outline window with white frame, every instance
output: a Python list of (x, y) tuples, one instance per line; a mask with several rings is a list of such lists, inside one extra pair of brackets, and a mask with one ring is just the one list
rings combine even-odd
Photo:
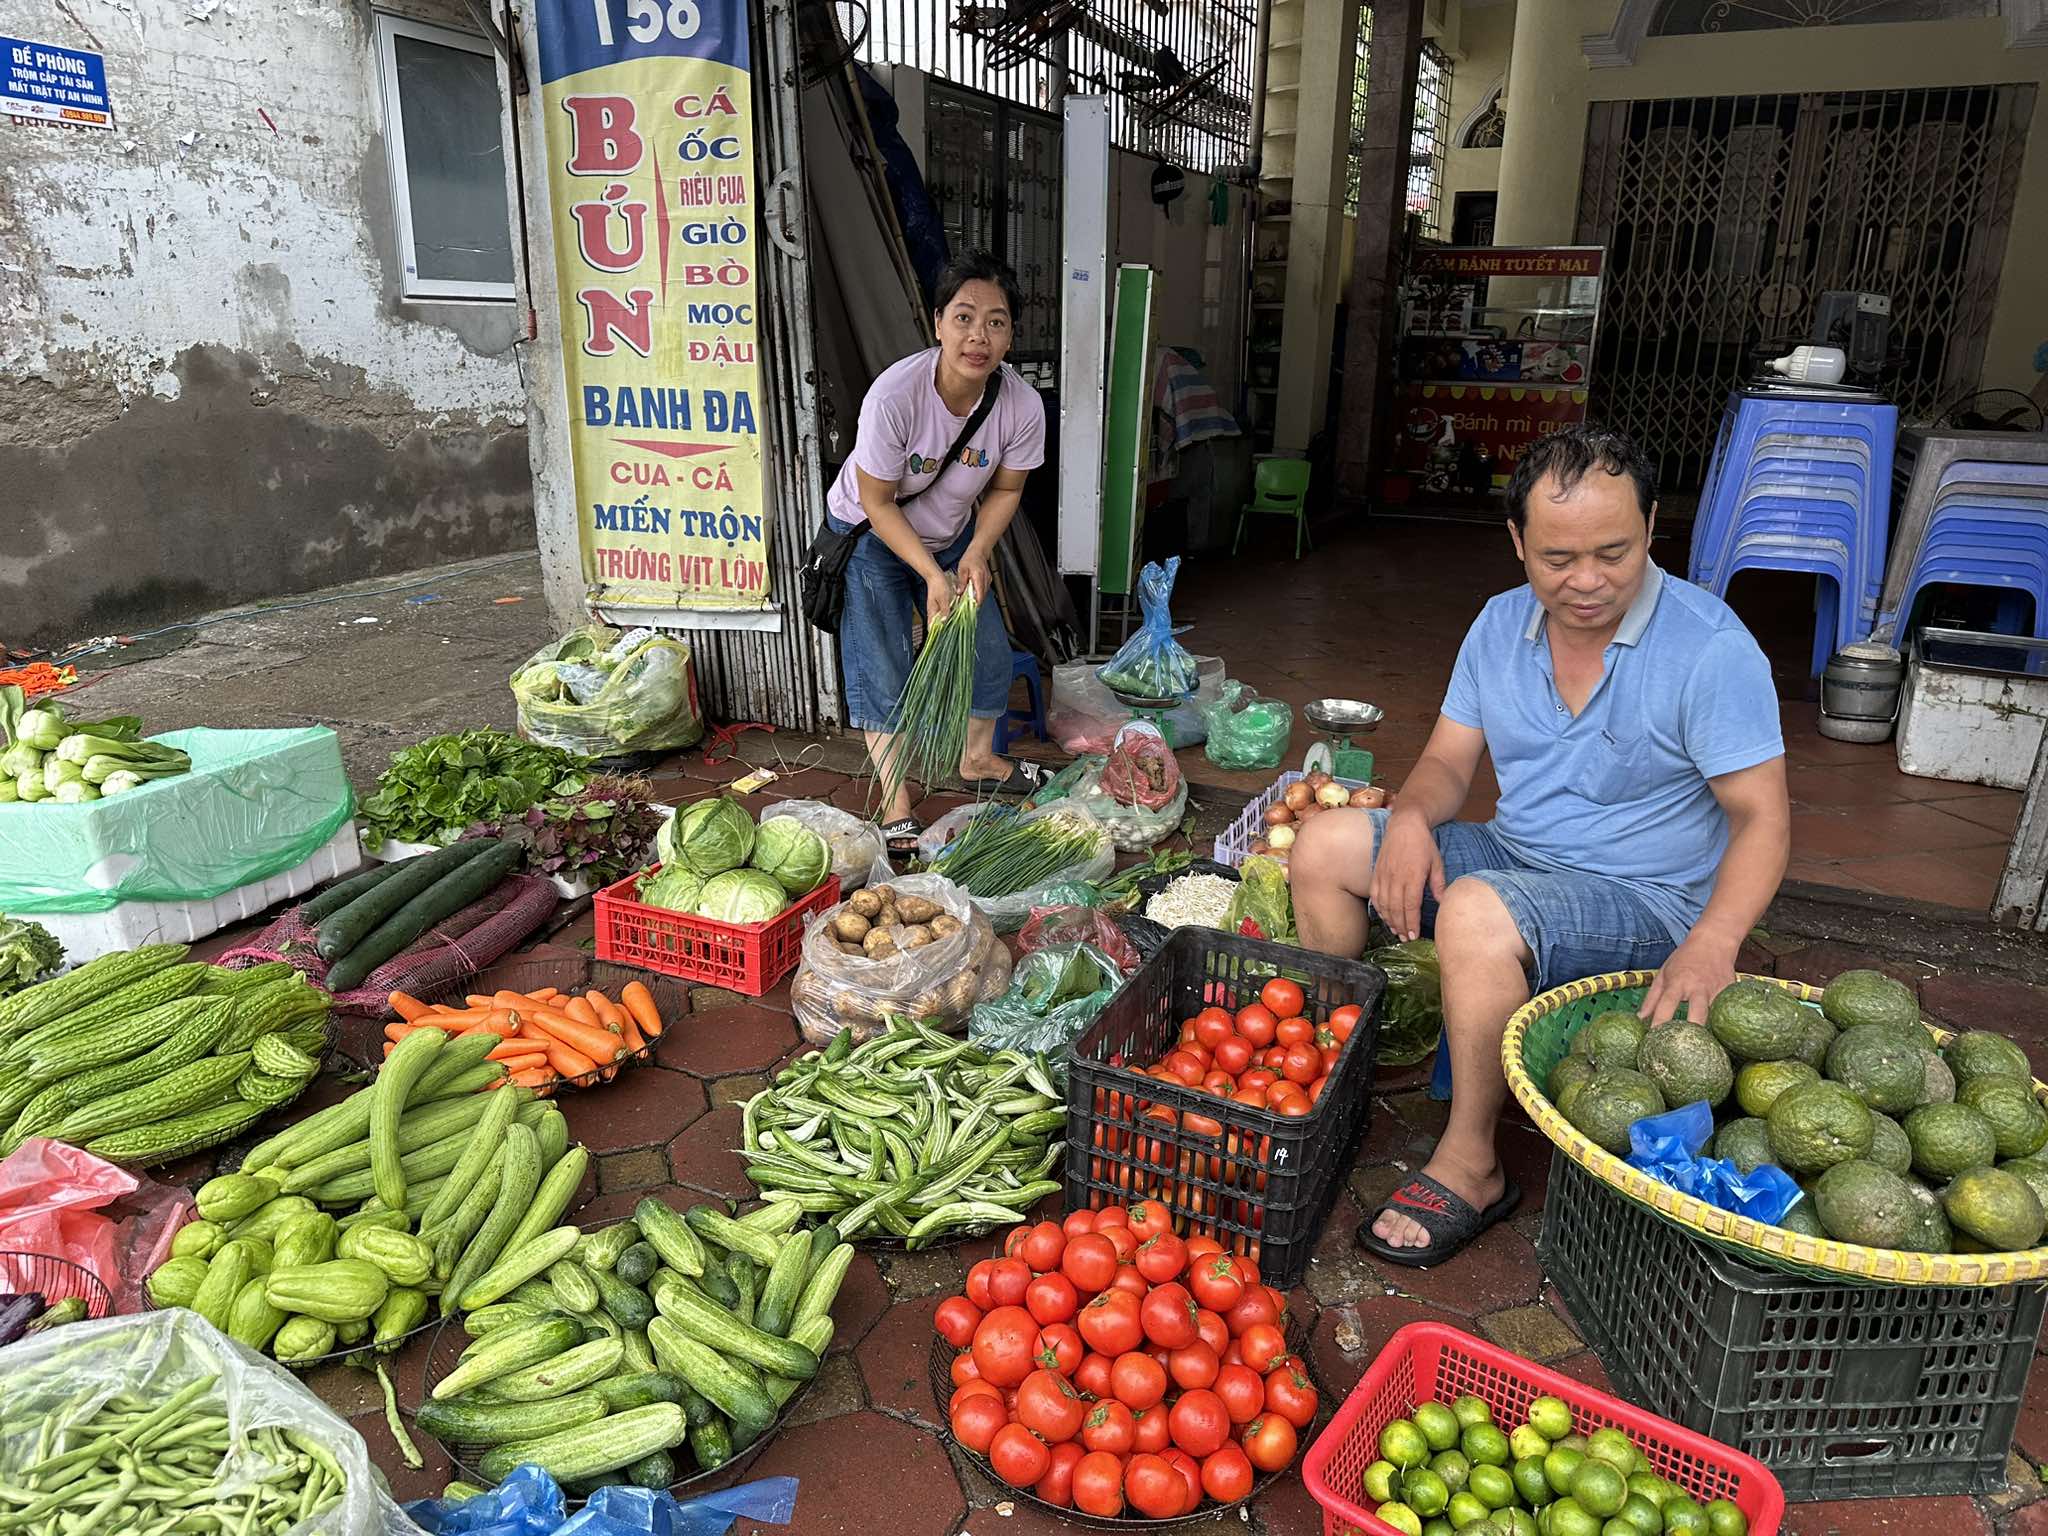
[(406, 299), (511, 300), (514, 296), (514, 266), (508, 205), (497, 61), (490, 45), (480, 36), (377, 12), (376, 33), (386, 143)]

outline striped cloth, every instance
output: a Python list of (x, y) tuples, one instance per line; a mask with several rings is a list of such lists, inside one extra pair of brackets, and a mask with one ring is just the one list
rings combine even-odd
[(1161, 348), (1156, 361), (1154, 408), (1161, 421), (1153, 435), (1154, 478), (1171, 478), (1176, 471), (1178, 454), (1194, 444), (1218, 438), (1241, 435), (1241, 427), (1232, 413), (1225, 408), (1198, 360), (1177, 348)]

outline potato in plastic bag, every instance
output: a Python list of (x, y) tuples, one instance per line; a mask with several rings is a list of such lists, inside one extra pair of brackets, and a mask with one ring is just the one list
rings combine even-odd
[(854, 1028), (860, 1041), (880, 1032), (893, 1014), (925, 1019), (944, 1030), (959, 1029), (976, 1002), (1001, 993), (1010, 981), (1011, 960), (989, 921), (953, 882), (931, 874), (912, 874), (873, 884), (820, 915), (806, 930), (802, 956), (791, 993), (794, 1010), (807, 1041), (824, 1046), (843, 1029)]

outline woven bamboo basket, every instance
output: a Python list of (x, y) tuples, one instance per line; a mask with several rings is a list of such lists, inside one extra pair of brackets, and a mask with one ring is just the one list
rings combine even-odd
[[(1571, 1159), (1613, 1189), (1661, 1217), (1755, 1264), (1805, 1278), (1850, 1282), (1956, 1286), (1989, 1286), (2048, 1279), (2048, 1246), (2008, 1253), (1932, 1254), (1873, 1248), (1788, 1231), (1708, 1204), (1638, 1170), (1591, 1141), (1569, 1123), (1541, 1087), (1581, 1026), (1601, 1012), (1639, 1007), (1655, 972), (1622, 972), (1576, 981), (1536, 996), (1510, 1019), (1503, 1039), (1502, 1066), (1511, 1091), (1542, 1132)], [(1801, 983), (1760, 976), (1807, 1004), (1818, 1004), (1821, 990)], [(1946, 1044), (1953, 1036), (1922, 1019), (1937, 1044)], [(2034, 1082), (2036, 1099), (2048, 1100), (2048, 1085)]]

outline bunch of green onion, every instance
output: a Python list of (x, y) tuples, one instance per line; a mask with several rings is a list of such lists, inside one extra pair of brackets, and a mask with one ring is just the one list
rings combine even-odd
[(930, 786), (957, 774), (965, 750), (972, 700), (979, 600), (971, 586), (960, 594), (942, 617), (928, 626), (925, 640), (889, 720), (888, 731), (895, 743), (879, 771), (880, 806), (891, 804), (906, 781), (915, 780)]
[(1092, 857), (1101, 846), (1102, 831), (1058, 814), (1023, 820), (1009, 807), (990, 805), (979, 809), (951, 844), (930, 865), (931, 872), (946, 876), (974, 896), (992, 899), (1031, 889)]

